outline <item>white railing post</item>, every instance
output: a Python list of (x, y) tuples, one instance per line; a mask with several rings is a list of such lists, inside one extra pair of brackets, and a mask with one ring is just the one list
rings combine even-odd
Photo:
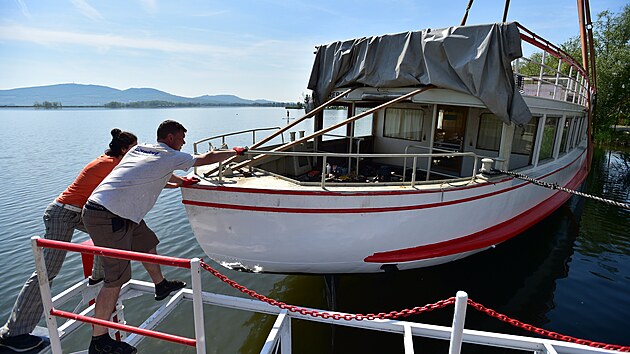
[(552, 98), (555, 100), (556, 98), (557, 91), (559, 84), (560, 72), (562, 63), (562, 59), (558, 59), (558, 66), (556, 71), (555, 84)]
[(408, 323), (403, 326), (404, 330), (404, 346), (405, 354), (414, 354), (413, 339), (413, 337), (411, 327)]
[(35, 260), (35, 264), (42, 301), (45, 318), (49, 334), (51, 352), (54, 354), (62, 354), (60, 339), (56, 319), (50, 313), (53, 308), (52, 297), (46, 268), (43, 256), (42, 248), (37, 246), (37, 241), (39, 237), (35, 236), (31, 238), (31, 245)]
[[(416, 178), (417, 162), (417, 156), (414, 156), (413, 159), (413, 165), (411, 186), (414, 187), (415, 185)], [(404, 184), (404, 179), (403, 182)]]
[(578, 97), (580, 89), (580, 79), (582, 76), (579, 71), (575, 74), (575, 86), (573, 86), (573, 99), (570, 101), (573, 103), (578, 103)]
[(322, 161), (321, 182), (321, 188), (325, 188), (325, 179), (327, 178), (327, 174), (328, 174), (326, 163), (327, 165), (327, 156), (323, 154)]
[(449, 354), (459, 354), (461, 350), (462, 341), (463, 337), (463, 332), (466, 313), (467, 302), (468, 298), (467, 293), (463, 291), (458, 291), (456, 295), (455, 307), (452, 328), (451, 338), (449, 348)]
[(545, 64), (546, 58), (546, 51), (543, 51), (542, 56), (542, 61), (540, 67), (539, 79), (538, 80), (536, 93), (536, 97), (540, 97), (540, 92), (544, 75)]
[(580, 100), (576, 103), (583, 105), (586, 103), (586, 89), (585, 85), (586, 79), (585, 81), (585, 76), (582, 76), (580, 86), (579, 96)]
[(568, 96), (570, 91), (571, 91), (573, 79), (572, 80), (573, 67), (571, 64), (569, 68), (569, 73), (568, 77), (566, 90), (565, 93), (564, 101), (568, 101)]
[(280, 334), (280, 338), (281, 354), (292, 354), (292, 340), (291, 317), (287, 315), (283, 329)]
[(191, 261), (191, 276), (193, 295), (193, 308), (194, 322), (196, 345), (196, 354), (205, 354), (206, 352), (205, 330), (204, 325), (202, 289), (200, 266), (201, 259), (197, 258), (193, 258)]

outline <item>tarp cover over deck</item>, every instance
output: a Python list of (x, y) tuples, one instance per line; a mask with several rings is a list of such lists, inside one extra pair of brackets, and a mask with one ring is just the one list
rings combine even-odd
[(340, 41), (318, 47), (308, 86), (313, 92), (313, 98), (316, 105), (323, 103), (334, 89), (339, 87), (366, 86), (382, 88), (409, 87), (432, 84), (436, 86), (470, 94), (478, 98), (497, 116), (509, 123), (523, 124), (531, 120), (531, 114), (514, 82), (511, 61), (522, 56), (520, 34), (516, 23), (497, 23), (471, 26), (458, 26), (441, 29), (426, 30)]

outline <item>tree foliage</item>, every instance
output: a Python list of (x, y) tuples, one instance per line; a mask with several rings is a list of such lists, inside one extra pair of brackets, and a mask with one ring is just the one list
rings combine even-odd
[(613, 135), (610, 126), (617, 124), (629, 125), (630, 99), (628, 92), (630, 88), (630, 5), (626, 5), (620, 13), (615, 15), (608, 11), (600, 13), (597, 21), (594, 25), (595, 35), (597, 79), (597, 102), (595, 116), (596, 133), (598, 137), (607, 138)]
[(41, 103), (37, 102), (34, 103), (33, 106), (34, 107), (38, 109), (60, 109), (63, 107), (62, 106), (61, 102), (53, 102), (45, 101)]

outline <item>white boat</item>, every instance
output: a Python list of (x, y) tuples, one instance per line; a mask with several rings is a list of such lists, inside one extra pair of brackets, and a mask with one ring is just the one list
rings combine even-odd
[[(514, 22), (453, 27), (344, 41), (318, 47), (309, 87), (318, 107), (268, 137), (253, 144), (246, 159), (197, 169), (193, 173), (202, 179), (199, 184), (182, 189), (183, 200), (195, 236), (207, 255), (225, 267), (254, 272), (300, 273), (368, 273), (426, 267), (460, 259), (506, 241), (540, 221), (566, 202), (570, 194), (538, 186), (499, 171), (514, 171), (545, 182), (577, 190), (588, 174), (590, 159), (590, 120), (592, 88), (586, 70), (566, 53)], [(527, 75), (521, 67), (534, 64), (521, 60), (521, 43), (531, 44), (544, 51), (538, 75)], [(260, 128), (204, 139), (195, 143), (195, 153), (216, 142), (225, 143), (236, 134), (260, 135)], [(324, 128), (325, 106), (345, 107), (348, 119)], [(313, 116), (313, 133), (291, 131), (297, 124)], [(325, 135), (338, 127), (346, 128), (346, 135)], [(292, 141), (283, 144), (276, 141), (289, 131)], [(361, 125), (366, 134), (357, 134)]]

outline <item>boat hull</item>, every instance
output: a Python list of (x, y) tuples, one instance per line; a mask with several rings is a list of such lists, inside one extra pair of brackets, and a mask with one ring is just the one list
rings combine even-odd
[[(195, 237), (208, 256), (226, 267), (257, 272), (296, 273), (372, 273), (394, 268), (400, 270), (431, 266), (460, 259), (498, 244), (520, 233), (552, 213), (571, 196), (566, 193), (540, 187), (521, 180), (507, 177), (490, 182), (476, 182), (465, 186), (431, 189), (404, 187), (393, 189), (374, 187), (348, 189), (278, 188), (251, 188), (238, 185), (203, 183), (194, 187), (182, 189), (183, 200)], [(581, 148), (556, 160), (528, 172), (534, 177), (569, 188), (577, 188), (587, 175), (587, 152)]]

